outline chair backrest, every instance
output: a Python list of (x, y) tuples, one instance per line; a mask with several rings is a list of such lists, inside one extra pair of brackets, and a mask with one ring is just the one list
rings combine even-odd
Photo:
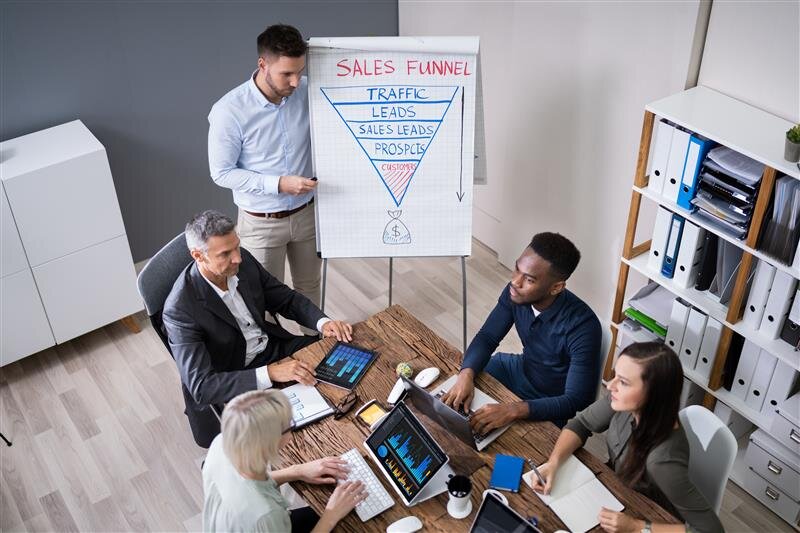
[(737, 442), (731, 430), (714, 414), (703, 406), (691, 405), (679, 411), (680, 422), (685, 431), (690, 448), (689, 473), (690, 480), (706, 499), (715, 512), (719, 513), (726, 484), (737, 453)]
[(164, 304), (171, 291), (175, 281), (188, 264), (193, 260), (188, 250), (184, 233), (180, 233), (153, 256), (140, 273), (137, 280), (137, 286), (152, 324), (162, 341), (169, 351), (168, 342), (164, 331), (161, 316)]

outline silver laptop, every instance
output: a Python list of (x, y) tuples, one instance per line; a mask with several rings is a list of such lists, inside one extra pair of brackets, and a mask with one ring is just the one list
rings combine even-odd
[(447, 482), (454, 473), (448, 464), (450, 459), (402, 400), (383, 419), (365, 441), (364, 446), (369, 456), (377, 465), (378, 469), (401, 498), (405, 505), (409, 507), (433, 497), (446, 491)]
[(469, 419), (472, 413), (487, 404), (497, 404), (498, 402), (475, 387), (473, 398), (468, 413), (459, 412), (444, 403), (440, 399), (455, 383), (458, 376), (454, 375), (449, 378), (430, 393), (411, 380), (403, 377), (404, 384), (409, 397), (416, 408), (464, 442), (468, 445), (479, 451), (483, 450), (509, 427), (508, 425), (496, 429), (484, 435), (475, 433), (470, 426)]

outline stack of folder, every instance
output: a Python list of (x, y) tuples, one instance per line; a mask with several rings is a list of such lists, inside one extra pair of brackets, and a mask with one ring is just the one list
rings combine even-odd
[(674, 296), (666, 289), (654, 282), (650, 282), (636, 293), (629, 301), (629, 307), (623, 312), (627, 317), (656, 335), (661, 339), (665, 337), (670, 316), (671, 307)]
[[(780, 270), (763, 260), (759, 260), (755, 268), (747, 302), (743, 316), (742, 322), (754, 330), (771, 339), (776, 339), (780, 336), (783, 337), (782, 330), (789, 317), (798, 282), (793, 276)], [(787, 335), (791, 341), (794, 337), (787, 331)]]
[(708, 291), (724, 305), (730, 298), (742, 256), (742, 250), (736, 246), (701, 228), (678, 214), (674, 213), (663, 207), (658, 207), (648, 260), (648, 269), (664, 277), (672, 279), (675, 285), (685, 289), (692, 287), (699, 291)]
[(700, 169), (695, 196), (691, 200), (691, 207), (697, 209), (700, 217), (721, 231), (738, 239), (744, 239), (747, 234), (760, 183), (764, 170), (764, 165), (726, 147), (720, 146), (709, 151), (707, 156)]
[(785, 264), (790, 264), (796, 253), (800, 236), (800, 181), (788, 176), (782, 176), (776, 180), (773, 202), (772, 216), (766, 223), (760, 247), (763, 251)]
[(693, 210), (691, 202), (696, 193), (698, 178), (703, 161), (714, 143), (708, 139), (662, 119), (655, 129), (653, 139), (653, 152), (648, 173), (649, 179), (648, 188), (656, 193), (688, 210)]
[(684, 369), (694, 371), (704, 383), (708, 383), (715, 358), (722, 331), (722, 324), (713, 318), (708, 316), (681, 299), (673, 299), (665, 343), (678, 354)]

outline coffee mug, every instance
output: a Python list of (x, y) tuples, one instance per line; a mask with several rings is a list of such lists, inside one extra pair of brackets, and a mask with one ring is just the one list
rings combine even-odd
[(447, 507), (448, 514), (453, 518), (460, 519), (467, 517), (472, 511), (472, 503), (470, 498), (472, 486), (471, 480), (467, 476), (459, 475), (454, 475), (448, 481), (447, 486), (449, 497), (449, 501)]

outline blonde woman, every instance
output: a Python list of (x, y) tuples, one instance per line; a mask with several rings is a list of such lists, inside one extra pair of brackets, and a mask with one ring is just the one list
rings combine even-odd
[(280, 450), (286, 443), (293, 426), (290, 406), (286, 397), (279, 390), (257, 390), (241, 394), (226, 405), (221, 422), (221, 432), (210, 445), (203, 469), (204, 506), (203, 513), (203, 531), (247, 531), (294, 532), (311, 531), (315, 533), (328, 532), (360, 502), (366, 498), (367, 494), (361, 482), (345, 482), (338, 485), (331, 496), (320, 518), (309, 508), (290, 511), (278, 487), (283, 483), (297, 480), (315, 484), (334, 483), (347, 477), (348, 467), (346, 462), (337, 457), (328, 457), (307, 463), (272, 471), (270, 465), (278, 459)]

